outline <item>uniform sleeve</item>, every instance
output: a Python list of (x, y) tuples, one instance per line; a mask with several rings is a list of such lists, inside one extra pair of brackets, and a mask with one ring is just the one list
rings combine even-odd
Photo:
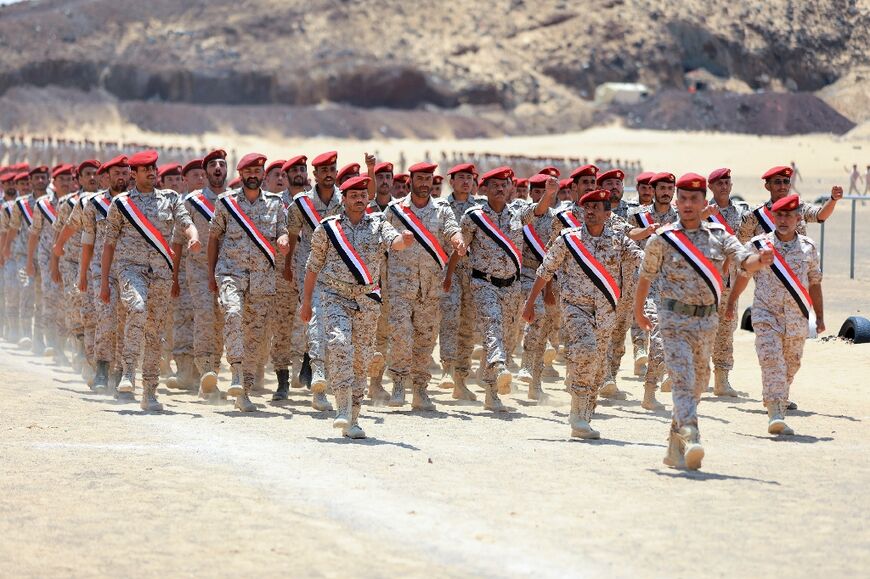
[(531, 224), (536, 219), (535, 212), (537, 208), (538, 204), (536, 203), (527, 203), (522, 205), (521, 205), (519, 210), (522, 224), (525, 225)]
[(750, 240), (758, 224), (756, 214), (752, 211), (746, 211), (743, 215), (742, 220), (737, 232), (737, 236), (740, 243), (745, 243)]
[(124, 218), (117, 206), (117, 197), (111, 205), (106, 218), (107, 224), (105, 244), (110, 245), (115, 245), (121, 233), (124, 223)]
[(381, 220), (380, 236), (379, 241), (381, 252), (384, 253), (389, 251), (394, 240), (400, 235), (396, 229), (386, 220)]
[(318, 225), (312, 234), (311, 245), (311, 249), (306, 264), (306, 271), (310, 271), (315, 273), (319, 273), (325, 265), (330, 243), (325, 230), (322, 225)]
[(801, 214), (805, 222), (810, 223), (820, 223), (819, 214), (821, 213), (823, 206), (815, 204), (803, 204), (801, 208)]
[(66, 224), (78, 231), (82, 229), (82, 225), (84, 210), (84, 200), (82, 200), (76, 204), (69, 217), (66, 221)]
[(88, 245), (92, 246), (95, 245), (96, 237), (96, 222), (94, 218), (93, 208), (89, 206), (82, 212), (81, 225), (81, 243), (84, 245)]
[(174, 195), (173, 204), (172, 202), (175, 227), (178, 231), (174, 232), (174, 234), (182, 232), (193, 224), (191, 217), (180, 195)]
[(727, 257), (728, 257), (740, 264), (740, 269), (743, 269), (743, 265), (746, 259), (750, 257), (751, 253), (747, 251), (744, 245), (735, 236), (723, 231), (722, 234), (722, 240), (723, 250)]
[(210, 236), (216, 236), (219, 240), (226, 233), (227, 225), (227, 213), (222, 203), (215, 203), (215, 211), (209, 226), (209, 230)]
[(474, 239), (477, 228), (477, 226), (467, 213), (463, 215), (460, 225), (464, 243), (467, 247), (470, 246)]
[(822, 283), (822, 274), (819, 261), (819, 254), (814, 243), (810, 242), (811, 251), (810, 249), (807, 256), (808, 260), (808, 281), (809, 285), (817, 285)]
[(637, 243), (627, 237), (623, 237), (623, 253), (621, 263), (621, 268), (622, 284), (621, 282), (622, 293), (626, 293), (633, 288), (635, 281), (635, 275), (644, 256), (644, 252), (640, 248)]
[(553, 243), (545, 256), (543, 261), (536, 271), (536, 275), (547, 281), (549, 281), (562, 265), (567, 254), (567, 247), (563, 237), (559, 236)]
[(551, 246), (558, 239), (564, 226), (562, 222), (555, 214), (552, 221), (550, 237), (548, 242)]
[(21, 227), (21, 223), (20, 210), (16, 203), (12, 205), (12, 211), (8, 223), (8, 228), (12, 230), (18, 231)]
[(53, 224), (51, 224), (51, 228), (56, 232), (58, 232), (62, 230), (64, 226), (68, 221), (71, 213), (65, 201), (58, 210), (57, 218)]
[(645, 249), (644, 256), (640, 266), (639, 276), (652, 282), (660, 273), (666, 247), (666, 243), (662, 237), (656, 234), (650, 237)]
[(443, 235), (446, 241), (450, 239), (453, 235), (460, 231), (459, 225), (452, 211), (448, 205), (438, 206), (438, 211), (443, 222)]
[(40, 234), (44, 224), (44, 218), (41, 210), (37, 207), (35, 207), (36, 204), (34, 203), (34, 207), (32, 223), (30, 229), (30, 234), (34, 235), (38, 235)]
[(299, 209), (295, 202), (291, 201), (287, 211), (287, 231), (290, 236), (295, 237), (299, 235), (303, 224), (302, 221), (302, 217)]

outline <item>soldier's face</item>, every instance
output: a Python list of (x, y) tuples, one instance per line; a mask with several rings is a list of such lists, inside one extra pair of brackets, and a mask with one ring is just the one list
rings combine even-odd
[(16, 188), (21, 196), (27, 195), (31, 192), (30, 183), (30, 179), (21, 179), (16, 182)]
[(304, 187), (307, 182), (307, 166), (303, 164), (298, 164), (288, 168), (286, 174), (288, 186), (295, 187)]
[(491, 206), (494, 203), (507, 203), (508, 180), (502, 179), (489, 179), (486, 183), (486, 195)]
[[(537, 203), (543, 195), (545, 188), (543, 187), (532, 187), (529, 191), (530, 197), (533, 202)], [(560, 193), (563, 191), (561, 190), (558, 192)], [(557, 198), (558, 200), (558, 193)]]
[(782, 236), (790, 238), (796, 231), (800, 218), (800, 212), (796, 210), (792, 211), (777, 211), (773, 213), (774, 221), (777, 232)]
[(369, 201), (368, 198), (368, 193), (366, 189), (354, 189), (343, 192), (343, 198), (344, 204), (346, 208), (354, 212), (363, 212)]
[(286, 187), (285, 175), (281, 170), (279, 166), (269, 171), (266, 175), (264, 182), (264, 188), (268, 191), (277, 193), (283, 191)]
[(164, 188), (173, 190), (179, 193), (187, 193), (184, 189), (184, 178), (180, 175), (165, 175), (163, 178), (163, 186)]
[(578, 197), (579, 197), (588, 192), (592, 191), (596, 189), (596, 176), (586, 175), (578, 178), (576, 182), (576, 190), (578, 193)]
[(561, 188), (557, 193), (556, 197), (559, 202), (564, 202), (572, 200), (574, 197), (572, 188)]
[(192, 169), (187, 172), (184, 177), (188, 191), (193, 191), (202, 189), (206, 183), (206, 172), (202, 169)]
[(663, 205), (670, 204), (673, 199), (674, 193), (674, 183), (670, 182), (658, 182), (655, 186), (655, 192), (654, 194), (656, 203)]
[(702, 192), (677, 189), (676, 202), (677, 210), (682, 221), (693, 221), (700, 220), (702, 211), (707, 207), (706, 195)]
[(65, 195), (70, 192), (73, 183), (73, 179), (71, 174), (65, 173), (67, 174), (60, 175), (54, 179), (54, 187), (59, 196)]
[(107, 173), (103, 174), (107, 176), (109, 182), (107, 185), (111, 190), (115, 194), (126, 191), (129, 181), (131, 172), (129, 166), (121, 166), (119, 167), (110, 167)]
[(730, 177), (726, 177), (719, 179), (709, 185), (710, 188), (714, 196), (718, 197), (722, 197), (729, 196), (731, 192), (732, 188), (732, 182)]
[(622, 180), (614, 178), (602, 181), (601, 188), (605, 189), (611, 192), (611, 198), (614, 203), (618, 203), (622, 199), (624, 191), (624, 185)]
[(404, 184), (400, 181), (394, 181), (392, 190), (391, 195), (394, 199), (398, 199), (403, 197), (406, 195), (405, 188)]
[(38, 192), (43, 192), (47, 189), (48, 183), (48, 173), (35, 173), (30, 176), (30, 182), (33, 189)]
[(779, 175), (765, 181), (765, 187), (770, 193), (771, 201), (776, 201), (788, 195), (789, 194), (791, 181), (789, 177), (786, 177)]
[(90, 192), (95, 192), (97, 188), (96, 168), (92, 167), (84, 167), (78, 177), (78, 181), (83, 191)]
[(206, 166), (206, 171), (207, 177), (210, 187), (217, 188), (223, 187), (226, 181), (227, 173), (227, 167), (225, 159), (211, 159)]
[(375, 173), (376, 192), (382, 196), (390, 194), (393, 184), (393, 176), (392, 172), (385, 172)]
[(432, 189), (433, 175), (432, 173), (415, 172), (411, 176), (411, 184), (412, 182), (411, 191), (413, 196), (420, 198), (428, 198)]
[(584, 211), (584, 220), (587, 225), (594, 227), (603, 225), (609, 216), (610, 212), (609, 207), (609, 202), (605, 202), (592, 202), (584, 203), (583, 207)]
[(247, 167), (239, 171), (239, 175), (245, 188), (249, 190), (255, 190), (259, 189), (263, 181), (264, 175), (264, 168), (261, 166), (254, 166), (250, 167)]
[(337, 172), (336, 164), (332, 165), (327, 165), (315, 167), (314, 172), (315, 182), (322, 188), (331, 188), (335, 185)]
[(464, 172), (456, 173), (452, 175), (450, 180), (451, 186), (454, 192), (464, 195), (468, 195), (472, 192), (474, 185), (474, 178), (472, 173)]
[(520, 186), (522, 187), (517, 187), (517, 198), (524, 199), (528, 199), (529, 197), (530, 191), (528, 187), (526, 186)]
[[(104, 172), (98, 176), (99, 188), (102, 189), (108, 189), (111, 183), (111, 179), (108, 173)], [(129, 168), (128, 171), (129, 174)]]
[(648, 184), (638, 184), (637, 187), (639, 202), (642, 205), (647, 205), (651, 204), (653, 200), (654, 192), (653, 187)]
[(151, 165), (136, 167), (134, 174), (136, 185), (140, 190), (148, 191), (156, 185), (157, 181), (157, 166), (153, 164)]
[(436, 198), (440, 198), (442, 194), (442, 187), (441, 183), (437, 184), (433, 184), (431, 191), (430, 189), (430, 194), (431, 196)]

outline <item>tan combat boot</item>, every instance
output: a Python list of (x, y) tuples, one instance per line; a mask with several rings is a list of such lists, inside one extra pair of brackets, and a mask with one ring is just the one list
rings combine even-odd
[(787, 425), (784, 419), (786, 412), (788, 402), (784, 400), (776, 400), (768, 403), (768, 414), (769, 418), (768, 433), (776, 435), (794, 435), (794, 430)]
[(493, 412), (507, 412), (508, 410), (500, 400), (497, 388), (494, 384), (484, 383), (485, 395), (484, 408)]
[(163, 411), (163, 405), (158, 402), (156, 394), (156, 385), (152, 386), (143, 386), (143, 394), (140, 403), (140, 407), (143, 411), (150, 412), (159, 412)]
[(585, 439), (600, 439), (600, 433), (592, 428), (590, 423), (594, 409), (593, 395), (586, 393), (579, 393), (571, 392), (572, 404), (571, 412), (569, 419), (572, 431), (570, 436)]
[(135, 386), (135, 375), (132, 373), (124, 372), (121, 378), (116, 387), (117, 392), (122, 393), (133, 393)]
[(521, 366), (517, 374), (517, 379), (529, 385), (532, 381), (532, 373), (530, 356), (528, 352), (524, 350), (522, 355), (521, 362)]
[(368, 391), (371, 401), (376, 405), (384, 405), (389, 400), (390, 396), (388, 392), (382, 386), (382, 375), (378, 375), (369, 378), (369, 386)]
[(557, 349), (551, 346), (547, 346), (544, 352), (543, 357), (543, 363), (546, 365), (551, 365), (555, 360), (557, 356)]
[(351, 411), (351, 421), (349, 426), (343, 430), (343, 435), (348, 438), (353, 439), (365, 439), (366, 435), (363, 429), (358, 425), (358, 419), (360, 412), (360, 405), (354, 404)]
[(496, 375), (496, 385), (498, 394), (503, 395), (508, 395), (511, 391), (511, 384), (513, 377), (510, 371), (507, 369), (503, 363), (497, 362), (495, 365), (494, 372)]
[(299, 376), (303, 363), (303, 357), (299, 356), (295, 356), (292, 362), (290, 374), (290, 384), (291, 388), (298, 389), (304, 387), (300, 381)]
[(312, 398), (311, 406), (316, 410), (323, 412), (332, 411), (333, 408), (326, 395), (327, 383), (322, 369), (317, 365), (312, 363), (312, 380), (311, 384)]
[(697, 427), (690, 425), (679, 428), (678, 435), (681, 439), (683, 447), (683, 458), (685, 463), (685, 467), (689, 470), (697, 470), (701, 467), (701, 463), (705, 453), (700, 441), (700, 437)]
[(406, 393), (404, 382), (405, 378), (394, 378), (394, 383), (391, 396), (387, 404), (391, 407), (401, 407), (405, 405), (406, 401), (405, 397)]
[(665, 406), (656, 399), (656, 384), (644, 384), (644, 398), (642, 403), (642, 407), (647, 410), (656, 411), (664, 410)]
[(738, 392), (731, 387), (728, 377), (730, 371), (720, 368), (714, 368), (715, 382), (713, 390), (714, 395), (724, 397), (737, 397), (739, 396)]
[(645, 347), (639, 346), (635, 352), (633, 374), (639, 377), (646, 374), (648, 359), (648, 354)]
[(335, 390), (336, 410), (336, 416), (333, 422), (333, 428), (338, 428), (344, 430), (350, 426), (351, 422), (352, 398), (349, 388), (340, 388)]
[(454, 389), (451, 397), (457, 400), (472, 401), (476, 401), (477, 399), (476, 395), (468, 389), (465, 383), (465, 376), (458, 374), (456, 374), (454, 378)]
[(263, 391), (265, 388), (265, 364), (258, 364), (256, 371), (255, 378), (252, 390), (259, 392)]
[(250, 386), (246, 386), (243, 390), (242, 394), (236, 397), (235, 402), (235, 408), (242, 412), (253, 412), (257, 410), (256, 406), (250, 399), (249, 394), (251, 389)]
[(439, 387), (446, 389), (453, 389), (455, 386), (455, 380), (454, 376), (455, 372), (455, 368), (454, 364), (445, 362), (443, 368), (442, 376), (439, 383)]
[(413, 410), (430, 412), (435, 410), (436, 408), (429, 397), (427, 391), (427, 385), (412, 385), (412, 400), (411, 405)]
[(611, 374), (606, 379), (598, 394), (604, 398), (619, 400), (624, 400), (628, 397), (625, 392), (618, 389), (615, 379)]
[(477, 360), (484, 360), (485, 350), (481, 345), (475, 345), (472, 354), (472, 359)]
[(673, 468), (685, 468), (685, 464), (683, 456), (683, 447), (682, 440), (675, 430), (671, 429), (669, 433), (669, 439), (668, 450), (663, 462), (666, 465)]
[(242, 363), (233, 363), (231, 366), (231, 383), (227, 391), (227, 396), (238, 397), (244, 393), (244, 388), (242, 384)]
[(673, 391), (671, 387), (672, 385), (672, 380), (669, 374), (665, 374), (663, 378), (661, 388), (661, 392), (666, 393)]
[(370, 362), (367, 373), (367, 377), (371, 378), (376, 377), (382, 375), (384, 370), (385, 364), (385, 359), (384, 355), (380, 352), (376, 351), (373, 355)]

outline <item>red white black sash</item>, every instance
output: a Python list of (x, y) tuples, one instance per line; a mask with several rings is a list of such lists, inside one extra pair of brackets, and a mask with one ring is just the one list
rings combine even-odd
[(431, 233), (409, 207), (401, 206), (400, 202), (390, 203), (390, 209), (404, 227), (412, 232), (416, 240), (433, 259), (440, 269), (444, 269), (448, 261), (448, 257), (439, 243), (435, 235)]
[(547, 252), (546, 246), (542, 241), (533, 225), (531, 224), (524, 226), (523, 231), (524, 241), (526, 245), (530, 250), (537, 261), (542, 262)]
[(164, 259), (171, 271), (173, 269), (173, 263), (172, 262), (174, 254), (170, 246), (157, 228), (132, 201), (127, 194), (115, 198), (114, 201), (119, 210), (140, 234), (146, 242), (154, 248)]
[(322, 220), (321, 216), (315, 207), (313, 201), (309, 196), (303, 192), (293, 196), (293, 203), (297, 205), (303, 217), (313, 231)]
[(634, 215), (637, 225), (641, 228), (645, 228), (655, 223), (654, 219), (650, 212), (641, 212)]
[(52, 225), (57, 221), (57, 212), (47, 195), (46, 195), (39, 198), (36, 202), (36, 204), (45, 219)]
[(483, 211), (481, 207), (473, 207), (466, 211), (472, 221), (505, 252), (515, 265), (518, 274), (520, 273), (522, 260), (521, 254), (512, 240), (504, 234), (492, 220)]
[(8, 214), (6, 215), (11, 217), (12, 213), (12, 208), (13, 202), (11, 201), (6, 201), (8, 202), (3, 202), (3, 208), (6, 212)]
[(723, 282), (720, 274), (714, 265), (687, 236), (684, 231), (671, 228), (659, 230), (661, 237), (686, 259), (693, 269), (701, 276), (713, 295), (718, 308), (723, 288)]
[(18, 198), (15, 202), (19, 209), (28, 227), (32, 225), (33, 221), (33, 216), (32, 209), (29, 202), (27, 197), (21, 197), (23, 198)]
[(775, 229), (775, 225), (771, 211), (767, 207), (766, 205), (762, 205), (753, 211), (759, 224), (766, 233), (769, 233)]
[(566, 209), (555, 214), (565, 227), (580, 227), (582, 224), (573, 213), (570, 209)]
[(199, 192), (200, 193), (192, 193), (186, 198), (190, 203), (203, 217), (208, 222), (210, 222), (214, 216), (215, 208), (211, 201), (203, 193)]
[(98, 214), (102, 219), (106, 219), (112, 201), (110, 196), (107, 194), (98, 194), (89, 199), (94, 206)]
[(367, 205), (365, 211), (368, 214), (372, 214), (380, 211), (377, 209), (373, 206), (371, 205)]
[(759, 251), (766, 249), (772, 250), (774, 256), (774, 260), (770, 267), (774, 274), (782, 283), (785, 288), (795, 301), (805, 318), (809, 319), (813, 308), (812, 300), (807, 290), (801, 283), (798, 277), (789, 266), (785, 259), (766, 236), (758, 236), (752, 239), (752, 242)]
[(65, 200), (66, 202), (70, 207), (72, 210), (75, 206), (75, 205), (79, 198), (79, 196), (77, 193), (73, 193), (68, 196)]
[(582, 241), (579, 232), (567, 232), (562, 234), (567, 247), (581, 268), (595, 285), (604, 295), (613, 308), (616, 309), (621, 293), (617, 283), (603, 265), (595, 258)]
[[(374, 285), (374, 280), (362, 258), (347, 238), (340, 223), (340, 216), (336, 215), (326, 218), (321, 224), (337, 252), (359, 285)], [(373, 290), (366, 295), (378, 302), (382, 302), (380, 287), (376, 285)]]
[(729, 234), (734, 235), (734, 231), (732, 227), (728, 223), (724, 216), (720, 213), (718, 213), (708, 216), (707, 220), (712, 223), (716, 223), (722, 225)]
[(258, 249), (262, 252), (269, 262), (273, 269), (275, 266), (275, 251), (267, 239), (260, 231), (246, 213), (242, 210), (237, 201), (231, 194), (220, 196), (219, 199), (229, 213), (246, 233)]

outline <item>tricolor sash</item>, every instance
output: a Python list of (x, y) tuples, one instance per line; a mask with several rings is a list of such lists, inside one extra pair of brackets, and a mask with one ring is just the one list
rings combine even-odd
[(724, 216), (720, 213), (716, 213), (708, 216), (707, 220), (712, 223), (716, 223), (722, 225), (729, 234), (734, 235), (734, 230), (730, 226)]
[(305, 220), (313, 231), (322, 220), (321, 216), (315, 207), (312, 199), (303, 192), (298, 194), (293, 197), (293, 203), (296, 204)]
[(379, 211), (379, 210), (374, 207), (370, 205), (367, 205), (365, 211), (368, 214), (372, 214)]
[(566, 209), (557, 213), (556, 215), (565, 227), (579, 227), (582, 225), (580, 222), (570, 209)]
[(505, 235), (483, 210), (479, 207), (468, 209), (467, 213), (472, 221), (505, 252), (514, 264), (519, 275), (521, 271), (522, 256), (518, 249), (511, 239)]
[(448, 261), (448, 257), (439, 243), (435, 235), (431, 233), (409, 207), (402, 206), (397, 202), (389, 205), (391, 210), (404, 227), (412, 232), (416, 240), (433, 259), (440, 269), (444, 269)]
[[(359, 285), (374, 285), (375, 283), (366, 264), (347, 238), (339, 222), (340, 216), (327, 217), (322, 223), (323, 228), (338, 254), (349, 270)], [(374, 289), (366, 295), (379, 303), (382, 301), (380, 287), (375, 285)]]
[(66, 202), (70, 207), (72, 209), (74, 208), (77, 201), (78, 201), (79, 197), (77, 193), (73, 193), (75, 194), (71, 194), (66, 198)]
[(207, 222), (211, 222), (214, 215), (215, 208), (211, 201), (202, 193), (192, 193), (186, 198), (190, 203), (203, 217)]
[(52, 225), (57, 221), (57, 214), (56, 210), (47, 196), (40, 197), (35, 203), (44, 217)]
[(813, 307), (811, 298), (807, 290), (801, 283), (798, 277), (789, 266), (785, 259), (775, 247), (773, 243), (764, 236), (758, 236), (752, 239), (752, 242), (759, 251), (766, 249), (772, 250), (774, 256), (774, 260), (770, 267), (774, 274), (782, 283), (785, 288), (795, 301), (805, 318), (809, 320)]
[(641, 212), (634, 215), (637, 225), (641, 228), (645, 228), (655, 223), (651, 213), (649, 212)]
[(580, 267), (593, 283), (604, 295), (615, 310), (621, 294), (619, 286), (603, 265), (595, 258), (582, 241), (578, 232), (570, 232), (563, 235), (567, 247)]
[(230, 195), (224, 195), (219, 198), (229, 213), (246, 233), (255, 245), (265, 256), (273, 269), (275, 266), (275, 251), (267, 239), (260, 231), (249, 217), (241, 208), (235, 198)]
[(753, 211), (759, 224), (766, 233), (769, 233), (775, 229), (775, 225), (771, 211), (767, 207), (766, 205), (763, 205)]
[(6, 201), (8, 202), (3, 202), (3, 208), (6, 212), (8, 214), (6, 215), (11, 217), (12, 212), (12, 208), (13, 202), (11, 201)]
[(111, 204), (111, 197), (105, 194), (97, 194), (91, 198), (91, 202), (94, 206), (97, 212), (98, 216), (101, 216), (102, 220), (106, 218)]
[(547, 252), (546, 246), (542, 241), (533, 225), (531, 224), (524, 226), (523, 231), (524, 241), (526, 245), (530, 249), (536, 260), (542, 262)]
[(164, 258), (170, 270), (174, 270), (172, 261), (174, 254), (170, 246), (157, 228), (140, 210), (127, 195), (115, 197), (115, 202), (119, 210), (144, 239), (150, 245)]
[(28, 227), (32, 225), (33, 221), (33, 216), (32, 209), (28, 200), (25, 196), (16, 200), (15, 202), (19, 209)]
[(720, 274), (713, 264), (688, 237), (684, 231), (671, 228), (660, 230), (661, 237), (686, 259), (693, 269), (701, 276), (713, 295), (718, 308), (723, 288), (723, 282)]

